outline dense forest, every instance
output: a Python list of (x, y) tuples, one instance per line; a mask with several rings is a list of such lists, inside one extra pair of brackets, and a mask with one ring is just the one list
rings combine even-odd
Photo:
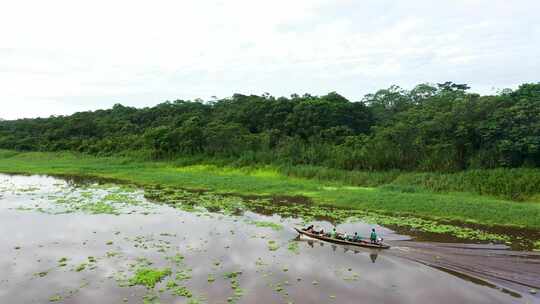
[(517, 167), (540, 167), (540, 83), (522, 85), (516, 90), (504, 90), (496, 95), (483, 96), (468, 92), (468, 85), (447, 82), (440, 84), (421, 84), (409, 91), (395, 86), (366, 95), (361, 101), (353, 102), (334, 92), (319, 97), (308, 94), (277, 98), (265, 93), (261, 96), (236, 94), (229, 98), (209, 102), (178, 100), (140, 109), (117, 104), (111, 109), (76, 113), (69, 116), (54, 116), (47, 118), (0, 121), (0, 148), (27, 151), (73, 151), (99, 155), (125, 154), (154, 159), (167, 159), (190, 156), (223, 158), (246, 164), (261, 163), (310, 164), (343, 169), (381, 170), (392, 169), (431, 171), (455, 171), (472, 168)]

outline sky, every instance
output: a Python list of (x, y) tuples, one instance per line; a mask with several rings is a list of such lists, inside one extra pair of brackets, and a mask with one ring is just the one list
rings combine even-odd
[(267, 92), (275, 96), (288, 96), (293, 93), (322, 95), (334, 90), (352, 101), (361, 100), (364, 95), (396, 84), (408, 90), (420, 83), (452, 81), (469, 84), (474, 92), (491, 95), (504, 88), (515, 88), (523, 82), (540, 82), (540, 1), (536, 0), (290, 0), (210, 0), (140, 1), (19, 0), (0, 2), (0, 118), (45, 117), (110, 107), (117, 103), (135, 107), (151, 106), (167, 100), (226, 98), (236, 93), (259, 94)]

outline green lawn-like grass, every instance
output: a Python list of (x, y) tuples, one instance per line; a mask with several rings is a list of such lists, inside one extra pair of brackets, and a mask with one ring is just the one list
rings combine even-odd
[(435, 219), (459, 220), (486, 225), (512, 226), (533, 229), (540, 229), (540, 203), (523, 201), (519, 202), (471, 193), (459, 192), (432, 192), (426, 189), (416, 188), (413, 192), (401, 187), (396, 188), (385, 186), (369, 187), (353, 186), (346, 182), (292, 177), (284, 175), (277, 169), (272, 167), (254, 168), (237, 168), (202, 165), (179, 166), (171, 162), (143, 162), (126, 158), (100, 157), (68, 153), (24, 152), (4, 151), (0, 152), (0, 173), (59, 174), (93, 176), (118, 179), (143, 185), (158, 184), (194, 189), (204, 189), (220, 193), (231, 193), (257, 195), (274, 195), (305, 196), (311, 198), (315, 203), (342, 207), (413, 215)]

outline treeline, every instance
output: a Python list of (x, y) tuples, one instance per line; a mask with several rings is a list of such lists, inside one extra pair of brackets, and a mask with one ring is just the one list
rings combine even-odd
[(230, 98), (210, 102), (178, 100), (140, 109), (117, 104), (112, 109), (78, 113), (68, 116), (54, 116), (47, 118), (0, 121), (0, 148), (27, 151), (73, 151), (101, 155), (128, 154), (157, 159), (165, 159), (192, 156), (230, 159), (240, 163), (270, 163), (314, 165), (343, 169), (381, 170), (394, 169), (432, 171), (457, 171), (470, 168), (519, 167), (540, 167), (540, 84), (523, 84), (516, 90), (504, 90), (496, 95), (484, 96), (467, 92), (469, 86), (448, 82), (434, 85), (422, 84), (409, 91), (395, 86), (366, 95), (360, 102), (351, 102), (335, 92), (323, 96), (293, 95), (289, 98), (236, 94)]

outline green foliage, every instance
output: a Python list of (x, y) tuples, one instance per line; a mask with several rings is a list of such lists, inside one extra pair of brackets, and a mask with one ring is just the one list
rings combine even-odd
[(238, 271), (234, 272), (230, 272), (224, 273), (224, 278), (228, 279), (232, 279), (236, 278), (242, 274), (242, 272), (241, 271)]
[(49, 299), (50, 302), (58, 302), (63, 300), (63, 297), (59, 295), (53, 295), (55, 296), (51, 296)]
[(59, 259), (58, 262), (58, 267), (63, 267), (67, 266), (67, 261), (69, 260), (65, 257), (63, 257)]
[(177, 266), (179, 266), (183, 265), (184, 260), (184, 256), (178, 253), (179, 254), (177, 254), (173, 256), (166, 257), (166, 259), (173, 263)]
[(173, 295), (185, 297), (190, 298), (192, 297), (192, 293), (187, 287), (183, 286), (179, 286), (172, 289), (172, 291)]
[[(493, 96), (482, 96), (467, 92), (468, 85), (447, 82), (439, 85), (421, 84), (409, 91), (394, 86), (366, 95), (361, 102), (351, 102), (334, 92), (323, 96), (293, 95), (289, 98), (238, 94), (212, 103), (179, 100), (141, 109), (116, 105), (112, 109), (76, 113), (70, 116), (54, 116), (44, 119), (25, 119), (13, 121), (0, 121), (0, 148), (24, 151), (65, 151), (82, 152), (100, 156), (123, 155), (144, 160), (157, 159), (175, 159), (195, 156), (205, 158), (218, 158), (239, 164), (313, 165), (346, 170), (382, 170), (459, 171), (465, 169), (505, 167), (539, 167), (540, 160), (540, 84), (524, 84), (514, 91), (508, 90)], [(5, 158), (13, 156), (13, 152), (4, 151), (0, 156)]]
[(49, 271), (44, 271), (36, 273), (33, 275), (39, 277), (43, 277), (47, 276), (48, 272)]
[(275, 241), (273, 240), (269, 240), (267, 244), (269, 250), (271, 251), (275, 251), (279, 249), (280, 248), (279, 244)]
[(103, 202), (97, 202), (95, 203), (91, 203), (85, 204), (80, 207), (80, 210), (82, 210), (92, 214), (117, 214), (117, 210), (112, 206)]
[(187, 270), (178, 271), (180, 272), (176, 273), (175, 279), (178, 281), (182, 281), (190, 279), (192, 277), (191, 273), (191, 269), (185, 269)]
[(287, 249), (292, 252), (296, 254), (299, 254), (299, 247), (298, 242), (294, 241), (290, 241), (292, 242), (289, 242)]
[(234, 292), (233, 296), (228, 298), (227, 301), (229, 303), (236, 303), (240, 298), (240, 297), (244, 295), (244, 291), (240, 286), (239, 282), (238, 281), (239, 277), (242, 273), (241, 271), (237, 271), (235, 272), (229, 272), (224, 274), (224, 279), (229, 279), (231, 284), (231, 288)]
[(83, 263), (79, 264), (74, 270), (77, 272), (80, 272), (85, 270), (87, 265), (87, 263)]
[(422, 191), (445, 192), (466, 192), (494, 196), (510, 200), (523, 201), (531, 198), (540, 193), (540, 170), (523, 168), (474, 169), (452, 173), (428, 172), (412, 172), (392, 170), (388, 171), (352, 171), (313, 166), (282, 166), (278, 168), (282, 174), (293, 177), (307, 178), (322, 181), (334, 181), (356, 186), (371, 187), (383, 186), (382, 189), (393, 191), (410, 193)]
[(281, 231), (283, 228), (284, 227), (280, 224), (268, 221), (250, 221), (247, 223), (254, 225), (258, 227), (267, 227), (272, 229), (275, 231)]
[(133, 277), (129, 279), (130, 286), (140, 285), (144, 286), (149, 289), (153, 289), (157, 283), (161, 282), (162, 279), (170, 275), (171, 275), (171, 269), (167, 268), (163, 269), (141, 268), (135, 272)]

